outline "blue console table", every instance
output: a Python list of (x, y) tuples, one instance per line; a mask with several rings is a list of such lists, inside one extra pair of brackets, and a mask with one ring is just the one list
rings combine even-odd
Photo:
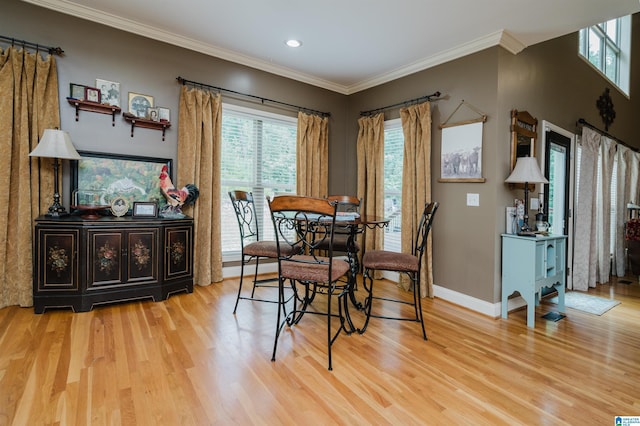
[(558, 311), (565, 312), (566, 256), (566, 235), (553, 235), (542, 237), (532, 237), (507, 234), (502, 234), (502, 318), (507, 318), (508, 312), (508, 299), (511, 294), (518, 291), (527, 304), (527, 327), (535, 327), (535, 306), (539, 305), (541, 288), (552, 287), (556, 289), (558, 294)]

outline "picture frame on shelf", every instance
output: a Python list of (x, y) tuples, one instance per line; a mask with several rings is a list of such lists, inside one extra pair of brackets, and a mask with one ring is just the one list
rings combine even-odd
[(100, 89), (101, 95), (101, 103), (108, 105), (120, 107), (120, 83), (112, 81), (96, 78), (96, 87)]
[(78, 191), (93, 191), (101, 193), (99, 204), (110, 205), (118, 197), (124, 198), (131, 207), (134, 202), (155, 202), (160, 208), (167, 202), (160, 188), (160, 176), (163, 166), (167, 166), (170, 178), (172, 173), (172, 159), (166, 158), (137, 156), (84, 151), (78, 151), (82, 159), (71, 161), (71, 194)]
[(159, 108), (148, 108), (147, 112), (148, 112), (147, 118), (152, 121), (157, 122), (159, 122), (160, 121), (159, 116)]
[(97, 88), (87, 86), (86, 85), (85, 90), (84, 100), (90, 102), (101, 103), (101, 93), (99, 89)]
[(128, 92), (128, 105), (129, 113), (139, 118), (147, 118), (148, 114), (148, 109), (154, 107), (154, 100), (153, 96), (146, 95), (134, 92)]
[(85, 89), (87, 86), (79, 84), (74, 83), (70, 83), (70, 98), (78, 100), (84, 100), (85, 98)]
[(170, 122), (170, 109), (166, 107), (158, 107), (158, 113), (159, 121), (164, 122)]
[(157, 203), (153, 202), (134, 202), (133, 207), (132, 216), (135, 217), (156, 218), (158, 214), (158, 207)]

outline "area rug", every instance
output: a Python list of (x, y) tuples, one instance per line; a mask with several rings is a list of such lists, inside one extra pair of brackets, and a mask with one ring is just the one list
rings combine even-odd
[[(565, 305), (566, 307), (578, 310), (597, 315), (601, 315), (608, 311), (622, 302), (604, 298), (577, 291), (570, 291), (565, 293)], [(557, 295), (549, 299), (549, 302), (557, 304), (558, 300)]]

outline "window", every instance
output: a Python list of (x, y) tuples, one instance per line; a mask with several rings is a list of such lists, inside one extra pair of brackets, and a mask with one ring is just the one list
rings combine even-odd
[(238, 226), (235, 214), (227, 191), (239, 189), (252, 192), (255, 202), (261, 239), (274, 239), (269, 209), (265, 197), (280, 193), (294, 193), (296, 189), (296, 145), (297, 119), (236, 106), (223, 104), (222, 121), (221, 176), (221, 231), (223, 258), (226, 261), (239, 259), (241, 249)]
[(624, 93), (629, 94), (631, 16), (625, 16), (620, 18), (614, 19), (580, 30), (579, 37), (579, 53), (583, 57)]
[(404, 137), (400, 119), (390, 120), (385, 122), (384, 141), (384, 217), (391, 219), (389, 225), (385, 228), (384, 241), (384, 249), (390, 251), (401, 252), (401, 217), (402, 195), (402, 179), (404, 144)]

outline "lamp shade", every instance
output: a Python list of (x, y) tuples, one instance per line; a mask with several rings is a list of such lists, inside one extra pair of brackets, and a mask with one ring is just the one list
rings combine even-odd
[(516, 165), (510, 175), (505, 181), (507, 183), (542, 183), (546, 184), (549, 183), (542, 173), (535, 158), (533, 157), (518, 157)]
[(80, 160), (82, 158), (75, 149), (67, 132), (56, 129), (45, 129), (43, 135), (35, 149), (28, 156), (76, 160)]

